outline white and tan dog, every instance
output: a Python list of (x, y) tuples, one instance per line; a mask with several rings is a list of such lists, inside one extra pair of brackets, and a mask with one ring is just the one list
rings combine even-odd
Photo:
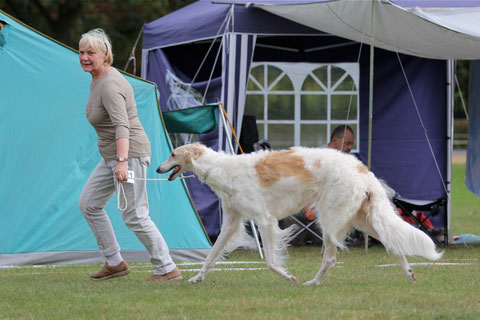
[(170, 182), (186, 171), (192, 171), (216, 193), (222, 202), (225, 218), (221, 231), (200, 272), (189, 280), (190, 284), (202, 281), (213, 266), (234, 234), (241, 230), (245, 219), (252, 219), (258, 227), (261, 235), (268, 267), (291, 282), (298, 283), (298, 279), (283, 268), (283, 251), (289, 230), (279, 230), (278, 220), (297, 212), (307, 206), (313, 207), (322, 230), (325, 248), (322, 264), (316, 276), (304, 285), (319, 284), (322, 276), (335, 263), (337, 246), (343, 248), (345, 236), (352, 226), (367, 233), (382, 242), (386, 249), (397, 257), (401, 267), (410, 281), (417, 280), (404, 255), (424, 257), (433, 260), (441, 258), (442, 254), (437, 252), (433, 241), (424, 233), (402, 220), (392, 206), (380, 181), (355, 157), (332, 149), (296, 148), (280, 151), (264, 151), (241, 155), (230, 155), (216, 152), (200, 144), (192, 144), (182, 146), (174, 150), (169, 158), (158, 167), (157, 172), (162, 173), (173, 171), (169, 177)]

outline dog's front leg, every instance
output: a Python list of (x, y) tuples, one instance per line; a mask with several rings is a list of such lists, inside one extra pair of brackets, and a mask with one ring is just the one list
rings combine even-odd
[(211, 250), (208, 255), (201, 269), (198, 274), (188, 280), (190, 284), (198, 283), (204, 279), (207, 273), (211, 270), (219, 256), (222, 253), (225, 246), (235, 233), (239, 230), (240, 224), (244, 220), (239, 216), (231, 216), (226, 213), (226, 219), (222, 227), (220, 234)]

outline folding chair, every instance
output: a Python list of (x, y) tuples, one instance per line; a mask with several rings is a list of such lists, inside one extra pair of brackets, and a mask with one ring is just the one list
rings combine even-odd
[[(281, 224), (285, 226), (289, 220), (294, 223), (298, 225), (300, 229), (296, 233), (292, 235), (291, 239), (292, 239), (291, 243), (295, 243), (295, 240), (299, 241), (299, 236), (306, 232), (311, 234), (313, 238), (317, 239), (321, 242), (323, 242), (323, 237), (322, 239), (321, 233), (314, 229), (315, 223), (315, 217), (313, 212), (307, 208), (306, 208), (298, 213), (290, 216), (282, 220), (281, 219)], [(302, 215), (305, 215), (306, 219), (302, 219)]]
[[(401, 209), (409, 218), (415, 222), (414, 225), (418, 228), (425, 232), (436, 244), (440, 246), (442, 245), (438, 239), (436, 238), (435, 229), (431, 229), (427, 228), (424, 224), (425, 220), (437, 215), (440, 213), (440, 208), (445, 207), (447, 203), (447, 198), (443, 197), (436, 200), (431, 201), (427, 200), (420, 200), (408, 199), (397, 197), (393, 197), (392, 201), (396, 207)], [(443, 229), (444, 235), (444, 246), (448, 245), (448, 230), (447, 219), (445, 219), (444, 230)], [(420, 219), (415, 212), (423, 212), (425, 216), (423, 219)]]

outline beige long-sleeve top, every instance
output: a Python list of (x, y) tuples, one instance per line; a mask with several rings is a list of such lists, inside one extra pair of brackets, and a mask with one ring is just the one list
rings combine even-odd
[(129, 149), (128, 158), (150, 156), (151, 152), (150, 142), (139, 120), (132, 87), (117, 69), (112, 67), (92, 86), (87, 106), (87, 113), (89, 122), (97, 132), (99, 152), (106, 161), (113, 160), (117, 158), (116, 140), (120, 138), (125, 138), (129, 139)]

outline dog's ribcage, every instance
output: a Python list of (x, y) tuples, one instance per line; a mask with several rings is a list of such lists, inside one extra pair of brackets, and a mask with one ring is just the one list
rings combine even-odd
[(307, 206), (314, 204), (328, 210), (334, 207), (341, 207), (345, 201), (349, 202), (356, 201), (360, 205), (367, 192), (367, 185), (365, 181), (368, 174), (362, 163), (352, 156), (343, 154), (335, 150), (327, 149), (293, 148), (294, 149), (277, 152), (262, 152), (237, 156), (222, 155), (221, 157), (204, 161), (215, 161), (206, 181), (227, 206), (234, 208), (246, 216), (256, 215), (248, 211), (257, 210), (268, 210), (271, 214), (280, 219), (298, 211)]

